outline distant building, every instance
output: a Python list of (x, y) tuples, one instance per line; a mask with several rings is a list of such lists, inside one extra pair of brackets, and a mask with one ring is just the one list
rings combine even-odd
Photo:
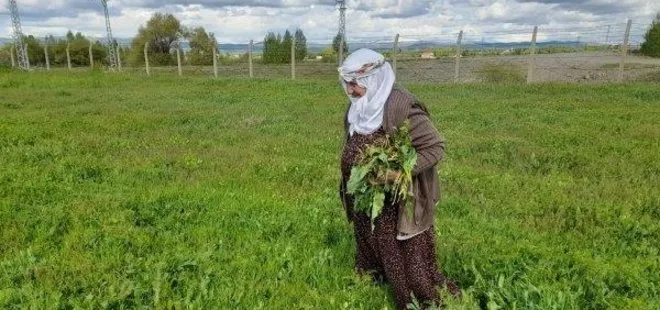
[(433, 52), (424, 52), (421, 54), (421, 58), (424, 59), (434, 59), (436, 58)]

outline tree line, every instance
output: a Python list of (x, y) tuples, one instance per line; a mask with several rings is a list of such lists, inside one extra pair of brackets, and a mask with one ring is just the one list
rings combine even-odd
[[(182, 39), (187, 40), (190, 48), (184, 55), (185, 63), (192, 65), (211, 65), (213, 61), (213, 50), (218, 48), (218, 43), (214, 35), (208, 32), (202, 27), (190, 28), (183, 26), (179, 20), (171, 14), (155, 13), (147, 22), (138, 29), (138, 33), (128, 46), (123, 46), (119, 48), (123, 61), (133, 65), (142, 65), (144, 61), (144, 49), (146, 44), (150, 62), (154, 65), (173, 65), (177, 64), (176, 55), (177, 43)], [(90, 39), (79, 32), (75, 34), (69, 31), (64, 38), (56, 39), (52, 36), (40, 40), (31, 35), (24, 36), (24, 42), (32, 65), (41, 66), (45, 65), (44, 45), (48, 45), (50, 64), (55, 65), (67, 65), (66, 48), (69, 46), (72, 65), (78, 66), (89, 65), (89, 48), (92, 44), (92, 54), (95, 62), (103, 65), (107, 64), (107, 49), (106, 42)], [(287, 30), (283, 35), (270, 32), (264, 37), (262, 59), (263, 63), (289, 63), (291, 59), (291, 48), (295, 37), (295, 58), (299, 61), (309, 56), (306, 37), (301, 29), (297, 29), (293, 34)], [(660, 58), (660, 12), (651, 24), (645, 35), (645, 39), (640, 49), (641, 54)], [(332, 47), (320, 52), (324, 61), (335, 62), (340, 46), (341, 39), (338, 34), (333, 41)], [(10, 61), (10, 43), (0, 47), (0, 65), (8, 65)], [(218, 60), (227, 60), (230, 56), (219, 54)], [(344, 41), (343, 52), (345, 56), (348, 52), (348, 45)], [(119, 47), (115, 41), (112, 48)]]
[[(122, 62), (136, 66), (144, 64), (144, 50), (147, 45), (150, 65), (163, 66), (177, 64), (176, 51), (180, 40), (187, 40), (189, 48), (183, 58), (186, 64), (193, 65), (213, 65), (213, 53), (216, 48), (218, 58), (221, 62), (230, 60), (230, 56), (219, 53), (217, 40), (213, 34), (208, 32), (202, 27), (189, 28), (182, 25), (180, 21), (172, 14), (155, 13), (145, 24), (139, 27), (137, 35), (133, 39), (129, 46), (119, 46), (117, 42), (113, 42), (113, 48), (119, 48)], [(89, 65), (89, 47), (92, 40), (80, 33), (73, 34), (70, 30), (66, 38), (56, 39), (52, 36), (40, 40), (30, 35), (24, 37), (31, 65), (40, 66), (45, 66), (44, 46), (48, 44), (49, 58), (51, 65), (67, 65), (66, 48), (69, 46), (72, 65), (77, 66)], [(293, 35), (287, 30), (283, 36), (269, 33), (264, 40), (264, 51), (262, 57), (264, 63), (288, 63), (291, 59), (291, 46), (295, 36), (295, 56), (297, 60), (301, 60), (308, 56), (306, 38), (301, 29), (297, 29)], [(107, 65), (108, 61), (108, 48), (102, 39), (92, 42), (92, 54), (96, 64)], [(0, 64), (9, 64), (11, 43), (0, 47)], [(248, 56), (242, 55), (242, 59)]]
[[(96, 62), (104, 63), (107, 56), (107, 49), (104, 43), (92, 40), (79, 32), (74, 35), (70, 30), (64, 38), (56, 39), (52, 36), (48, 36), (44, 40), (40, 40), (31, 35), (23, 36), (23, 41), (27, 49), (27, 54), (31, 65), (38, 66), (46, 66), (46, 58), (43, 47), (48, 46), (49, 61), (51, 65), (56, 65), (67, 66), (67, 61), (66, 50), (68, 45), (72, 65), (77, 66), (90, 65), (89, 54), (90, 42), (92, 46), (92, 56)], [(0, 63), (10, 63), (10, 51), (11, 45), (9, 43), (0, 50)], [(15, 55), (17, 61), (17, 56)]]

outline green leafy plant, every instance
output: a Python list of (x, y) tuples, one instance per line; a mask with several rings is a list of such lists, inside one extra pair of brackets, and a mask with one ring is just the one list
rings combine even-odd
[[(355, 196), (355, 210), (363, 212), (370, 216), (373, 231), (375, 219), (381, 214), (384, 207), (387, 193), (389, 194), (393, 203), (404, 202), (409, 216), (413, 215), (412, 194), (412, 171), (418, 158), (411, 140), (408, 120), (403, 125), (396, 129), (392, 135), (387, 135), (371, 143), (361, 155), (357, 165), (352, 169), (350, 178), (347, 185), (348, 193)], [(389, 174), (394, 171), (400, 172), (397, 178), (391, 182), (381, 182), (378, 180), (387, 180)]]

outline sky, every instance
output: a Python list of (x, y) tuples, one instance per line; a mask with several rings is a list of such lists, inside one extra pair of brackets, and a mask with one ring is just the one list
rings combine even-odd
[[(486, 39), (490, 41), (505, 40), (512, 41), (529, 39), (534, 25), (539, 25), (539, 39), (561, 38), (578, 36), (600, 38), (606, 36), (607, 25), (613, 25), (609, 29), (613, 38), (622, 37), (627, 18), (634, 20), (633, 35), (640, 35), (660, 10), (660, 1), (655, 0), (410, 0), (347, 0), (347, 40), (362, 38), (391, 38), (398, 32), (403, 39), (454, 39), (459, 30), (464, 30), (466, 40)], [(187, 27), (201, 26), (214, 33), (220, 42), (233, 43), (244, 43), (252, 39), (259, 42), (268, 31), (282, 32), (286, 29), (302, 28), (310, 42), (322, 42), (330, 40), (337, 31), (338, 12), (335, 0), (108, 0), (114, 37), (130, 38), (135, 35), (140, 25), (144, 25), (154, 12), (172, 13)], [(100, 0), (17, 0), (21, 15), (24, 33), (42, 37), (46, 35), (62, 36), (69, 30), (80, 32), (93, 37), (102, 37), (105, 32), (105, 22)], [(11, 38), (11, 24), (7, 0), (0, 0), (0, 38)]]

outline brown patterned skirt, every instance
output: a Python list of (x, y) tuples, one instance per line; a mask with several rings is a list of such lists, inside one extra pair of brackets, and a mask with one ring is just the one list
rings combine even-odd
[[(375, 279), (381, 279), (387, 281), (392, 286), (397, 309), (406, 309), (407, 304), (411, 303), (411, 292), (420, 302), (439, 303), (440, 299), (437, 289), (439, 285), (446, 285), (455, 295), (459, 295), (459, 289), (452, 282), (447, 280), (438, 270), (435, 257), (435, 233), (433, 227), (419, 235), (407, 240), (397, 240), (397, 220), (399, 204), (391, 204), (390, 199), (386, 199), (385, 206), (381, 214), (375, 221), (375, 228), (372, 232), (370, 219), (368, 215), (362, 212), (349, 212), (348, 216), (352, 219), (357, 246), (355, 263), (356, 270), (360, 273), (373, 275)], [(342, 154), (342, 173), (345, 180), (349, 179), (351, 168), (357, 163), (360, 152), (364, 150), (367, 144), (384, 135), (383, 129), (369, 135), (361, 135), (356, 133), (348, 139)], [(352, 211), (353, 197), (347, 196), (348, 209)]]

